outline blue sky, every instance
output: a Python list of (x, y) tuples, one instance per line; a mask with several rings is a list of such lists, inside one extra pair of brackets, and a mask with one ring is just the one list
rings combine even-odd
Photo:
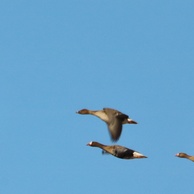
[[(194, 164), (188, 160), (176, 158), (175, 153), (183, 151), (194, 156), (194, 146), (193, 142), (194, 132), (193, 116), (194, 112), (194, 14), (193, 10), (194, 2), (188, 0), (184, 1), (131, 1), (127, 0), (119, 1), (110, 0), (102, 1), (85, 0), (81, 1), (47, 1), (43, 0), (25, 1), (1, 0), (0, 5), (0, 87), (1, 91), (0, 100), (0, 115), (1, 119), (0, 142), (0, 194), (25, 194), (102, 193), (121, 193), (148, 194), (163, 193), (180, 194), (193, 192)], [(75, 114), (77, 110), (84, 108), (98, 110), (104, 107), (115, 108), (128, 115), (139, 123), (138, 125), (124, 125), (122, 135), (117, 144), (125, 146), (145, 154), (149, 158), (140, 160), (122, 160), (112, 156), (102, 155), (100, 149), (85, 146), (90, 141), (96, 141), (108, 145), (112, 144), (105, 123), (94, 117)]]

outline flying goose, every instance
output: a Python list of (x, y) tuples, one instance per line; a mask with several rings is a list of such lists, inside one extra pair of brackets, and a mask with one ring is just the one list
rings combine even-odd
[(119, 138), (121, 134), (122, 130), (122, 124), (137, 124), (137, 122), (129, 118), (128, 115), (122, 113), (117, 110), (109, 108), (103, 108), (103, 110), (98, 110), (94, 111), (94, 110), (83, 109), (76, 112), (76, 113), (81, 114), (88, 114), (93, 115), (99, 118), (105, 122), (107, 124), (112, 141), (117, 141)]
[(110, 145), (112, 146), (104, 145), (103, 144), (93, 141), (92, 141), (87, 144), (87, 145), (93, 147), (98, 147), (102, 149), (103, 150), (102, 153), (107, 153), (111, 154), (116, 157), (123, 159), (130, 159), (147, 158), (147, 157), (140, 153), (131, 149), (118, 145)]

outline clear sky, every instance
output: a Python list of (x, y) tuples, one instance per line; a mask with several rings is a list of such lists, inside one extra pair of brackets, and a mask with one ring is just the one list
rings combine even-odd
[[(0, 140), (0, 194), (75, 194), (79, 193), (90, 194), (108, 193), (159, 194), (168, 193), (172, 194), (193, 193), (194, 171), (194, 163), (188, 160), (175, 157), (176, 152), (185, 152), (194, 156), (194, 10), (194, 1), (190, 0), (137, 1), (93, 0), (55, 0), (28, 0), (1, 0), (0, 5)], [(74, 113), (80, 109), (85, 108), (97, 110), (104, 107), (116, 108), (138, 122), (138, 125), (124, 125), (121, 137), (117, 143), (145, 154), (149, 158), (138, 160), (122, 160), (109, 155), (102, 155), (100, 149), (86, 146), (88, 142), (95, 141), (112, 146), (106, 124), (97, 118), (88, 115), (84, 116)]]

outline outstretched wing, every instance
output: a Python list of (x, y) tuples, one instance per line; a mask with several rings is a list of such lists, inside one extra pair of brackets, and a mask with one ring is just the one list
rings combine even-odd
[(115, 118), (108, 126), (109, 132), (111, 136), (112, 141), (117, 141), (120, 137), (122, 130), (122, 123), (119, 119)]
[(121, 134), (122, 130), (122, 124), (123, 120), (127, 119), (128, 117), (128, 116), (116, 110), (108, 108), (104, 108), (103, 110), (105, 111), (109, 119), (108, 127), (111, 137), (112, 141), (117, 141), (119, 138)]

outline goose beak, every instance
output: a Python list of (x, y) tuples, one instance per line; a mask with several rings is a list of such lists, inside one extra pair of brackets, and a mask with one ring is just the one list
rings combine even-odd
[(90, 142), (85, 145), (90, 146), (92, 145), (92, 142)]

